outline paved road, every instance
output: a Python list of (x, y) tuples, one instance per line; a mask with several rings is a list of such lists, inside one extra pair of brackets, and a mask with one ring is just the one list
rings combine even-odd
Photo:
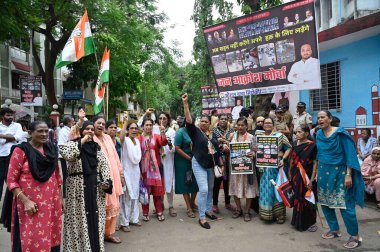
[[(152, 216), (150, 222), (144, 223), (142, 227), (133, 227), (130, 233), (117, 232), (124, 242), (118, 245), (106, 243), (106, 252), (147, 251), (157, 252), (162, 251), (198, 251), (253, 251), (257, 252), (264, 251), (279, 251), (284, 252), (299, 251), (306, 252), (311, 251), (326, 252), (347, 251), (341, 246), (348, 238), (346, 230), (342, 229), (343, 236), (339, 239), (325, 240), (321, 238), (322, 231), (327, 231), (325, 219), (323, 219), (325, 228), (321, 229), (321, 224), (318, 219), (319, 230), (315, 233), (303, 232), (298, 232), (290, 226), (291, 210), (288, 209), (286, 223), (282, 225), (264, 223), (256, 216), (252, 221), (247, 223), (241, 218), (236, 220), (231, 218), (232, 214), (222, 207), (220, 216), (224, 219), (211, 223), (212, 228), (208, 230), (202, 229), (198, 224), (196, 219), (191, 219), (186, 216), (184, 203), (182, 197), (175, 196), (175, 206), (178, 212), (178, 217), (172, 218), (166, 212), (166, 219), (162, 224)], [(380, 251), (380, 212), (370, 203), (365, 209), (357, 209), (360, 226), (360, 232), (363, 237), (363, 245), (354, 251), (366, 252), (371, 251)], [(9, 234), (4, 230), (0, 230), (0, 252), (10, 252)], [(222, 190), (220, 196), (222, 200)]]

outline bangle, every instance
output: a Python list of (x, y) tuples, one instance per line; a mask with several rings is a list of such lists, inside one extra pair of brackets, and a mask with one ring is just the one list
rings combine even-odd
[(22, 192), (23, 193), (22, 189), (16, 196), (16, 198), (19, 198), (19, 196)]

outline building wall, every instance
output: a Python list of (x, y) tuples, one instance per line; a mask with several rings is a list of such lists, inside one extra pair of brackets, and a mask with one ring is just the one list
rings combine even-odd
[[(340, 118), (342, 127), (355, 127), (356, 117), (355, 112), (361, 105), (367, 112), (367, 125), (373, 125), (372, 114), (372, 108), (371, 89), (374, 84), (380, 85), (380, 52), (379, 48), (380, 42), (380, 34), (340, 47), (326, 51), (320, 52), (320, 60), (321, 64), (324, 64), (340, 60), (341, 62), (341, 100), (342, 104), (341, 111), (331, 111), (334, 115)], [(310, 91), (300, 91), (300, 100), (306, 102), (310, 109)], [(313, 116), (313, 122), (316, 122), (316, 116), (317, 112), (310, 112)], [(380, 125), (380, 122), (375, 122), (375, 125)]]

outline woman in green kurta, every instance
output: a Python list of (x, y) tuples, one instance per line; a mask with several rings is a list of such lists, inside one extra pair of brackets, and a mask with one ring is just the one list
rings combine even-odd
[(193, 155), (191, 149), (192, 144), (189, 136), (183, 123), (179, 129), (176, 134), (174, 143), (176, 152), (175, 153), (175, 194), (183, 194), (187, 207), (187, 215), (191, 218), (195, 218), (193, 211), (195, 207), (195, 200), (198, 189), (197, 183), (193, 173), (191, 182), (186, 181), (186, 171), (192, 171), (191, 164), (191, 160)]

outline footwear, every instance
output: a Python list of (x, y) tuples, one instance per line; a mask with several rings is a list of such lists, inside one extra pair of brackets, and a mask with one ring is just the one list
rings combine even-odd
[(207, 217), (212, 220), (216, 220), (219, 218), (217, 216), (211, 213), (211, 214), (207, 212), (205, 213), (206, 217)]
[(199, 222), (200, 226), (206, 229), (210, 229), (211, 227), (207, 221), (203, 223), (202, 223), (200, 219), (199, 218)]
[(104, 240), (108, 242), (114, 243), (116, 244), (120, 244), (121, 242), (120, 238), (116, 236), (106, 236)]
[(212, 210), (214, 213), (219, 214), (220, 213), (219, 209), (217, 205), (213, 205)]
[(162, 222), (163, 221), (165, 220), (165, 215), (164, 217), (163, 213), (159, 214), (157, 214), (157, 219)]
[(146, 222), (148, 222), (150, 220), (148, 215), (143, 215), (142, 220)]
[(130, 232), (131, 231), (129, 226), (121, 226), (121, 228), (120, 229), (124, 232)]
[(235, 210), (232, 216), (232, 218), (236, 219), (243, 216), (243, 211), (241, 210)]
[(361, 245), (362, 241), (362, 239), (360, 236), (358, 239), (353, 237), (352, 235), (349, 239), (343, 246), (348, 249), (353, 249)]
[(186, 211), (188, 217), (191, 218), (195, 218), (196, 217), (192, 210), (191, 209)]
[(135, 226), (140, 227), (143, 225), (139, 222), (135, 222), (137, 223), (130, 222), (129, 225), (131, 226)]
[(247, 222), (251, 221), (252, 218), (251, 217), (250, 213), (245, 213), (244, 216), (244, 221)]
[(169, 215), (172, 217), (176, 217), (177, 216), (177, 212), (175, 211), (174, 207), (169, 207)]
[(227, 204), (226, 203), (225, 208), (230, 211), (235, 211), (236, 209), (236, 207), (230, 204)]
[(193, 211), (196, 211), (196, 213), (199, 209), (197, 205), (195, 203), (192, 207)]
[(279, 224), (284, 224), (285, 222), (285, 217), (283, 216), (279, 216), (281, 217), (278, 217), (276, 221), (278, 225)]
[(332, 230), (328, 231), (327, 233), (322, 234), (322, 238), (325, 239), (331, 239), (341, 237), (341, 233), (338, 231), (330, 231)]
[(313, 226), (310, 226), (307, 230), (310, 232), (316, 232), (318, 228), (316, 225), (311, 225)]

